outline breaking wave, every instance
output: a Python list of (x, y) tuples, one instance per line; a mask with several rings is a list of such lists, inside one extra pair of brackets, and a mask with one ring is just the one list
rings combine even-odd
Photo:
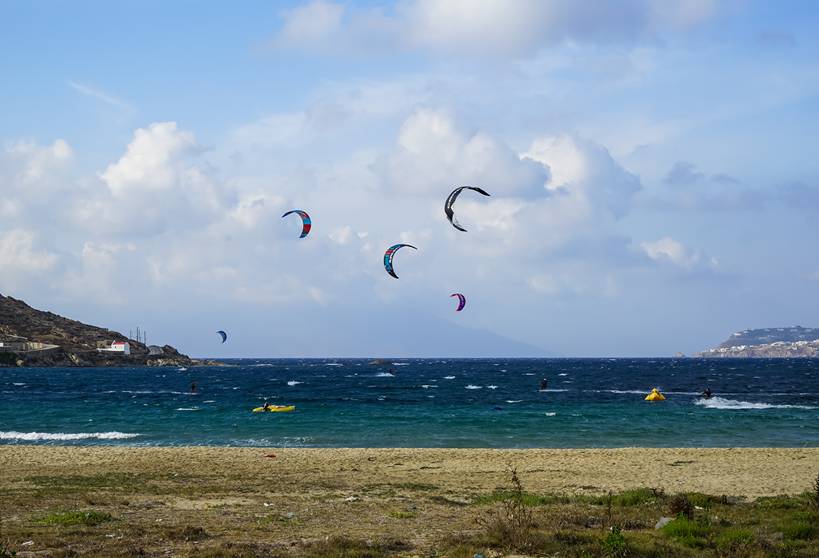
[(0, 440), (51, 441), (65, 441), (90, 439), (113, 440), (127, 439), (140, 436), (140, 434), (118, 432), (114, 431), (110, 432), (86, 433), (63, 433), (31, 432), (0, 431)]

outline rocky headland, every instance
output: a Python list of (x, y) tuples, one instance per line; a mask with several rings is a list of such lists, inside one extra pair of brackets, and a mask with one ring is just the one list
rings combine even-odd
[[(46, 311), (34, 309), (21, 300), (0, 295), (0, 366), (34, 366), (38, 367), (59, 366), (81, 367), (102, 366), (184, 366), (213, 364), (217, 362), (194, 360), (170, 345), (156, 346), (147, 346), (141, 342), (128, 338), (121, 333), (104, 328), (86, 324)], [(111, 347), (115, 343), (128, 343), (129, 353), (100, 350)]]

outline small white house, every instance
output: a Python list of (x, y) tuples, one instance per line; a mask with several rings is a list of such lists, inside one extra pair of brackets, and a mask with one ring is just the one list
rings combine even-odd
[(109, 347), (100, 348), (96, 349), (101, 352), (106, 352), (119, 353), (127, 355), (130, 355), (130, 344), (127, 342), (117, 341), (113, 341)]

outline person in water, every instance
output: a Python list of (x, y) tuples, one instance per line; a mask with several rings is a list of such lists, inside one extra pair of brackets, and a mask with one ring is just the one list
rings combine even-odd
[(263, 408), (263, 411), (268, 411), (270, 407), (270, 405), (268, 401), (265, 401)]
[(195, 382), (192, 382), (191, 385), (190, 389), (191, 393), (196, 393), (197, 391), (197, 386)]
[(545, 391), (548, 387), (548, 382), (547, 378), (544, 378), (540, 381), (540, 385), (539, 390), (541, 391)]
[(708, 399), (712, 397), (713, 396), (712, 391), (707, 386), (700, 396), (701, 398)]

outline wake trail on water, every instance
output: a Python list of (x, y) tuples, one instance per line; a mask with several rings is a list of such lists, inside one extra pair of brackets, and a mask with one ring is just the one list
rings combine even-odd
[(776, 409), (817, 409), (817, 407), (800, 405), (774, 404), (742, 401), (722, 398), (723, 397), (713, 397), (709, 399), (697, 399), (694, 404), (708, 408), (726, 410), (753, 410)]

